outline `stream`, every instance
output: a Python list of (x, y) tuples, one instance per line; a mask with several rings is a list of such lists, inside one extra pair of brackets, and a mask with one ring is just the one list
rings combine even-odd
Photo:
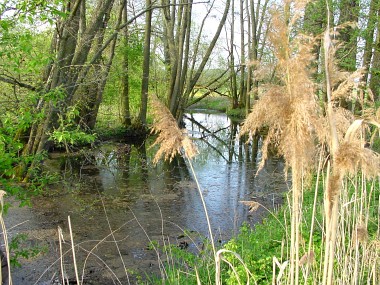
[[(150, 147), (148, 142), (141, 144), (127, 144), (121, 141), (104, 142), (95, 149), (79, 155), (52, 153), (43, 166), (50, 171), (61, 174), (65, 179), (47, 189), (47, 195), (33, 198), (31, 207), (11, 207), (5, 219), (9, 239), (21, 234), (28, 235), (21, 244), (40, 247), (45, 250), (31, 259), (20, 259), (21, 267), (12, 269), (13, 284), (60, 284), (62, 266), (69, 281), (74, 282), (75, 276), (71, 251), (68, 216), (70, 216), (72, 234), (76, 249), (75, 254), (79, 278), (83, 278), (83, 284), (136, 284), (136, 275), (159, 275), (163, 268), (163, 264), (171, 257), (152, 249), (152, 244), (166, 245), (172, 244), (196, 254), (203, 245), (204, 237), (209, 238), (207, 222), (195, 179), (196, 176), (205, 200), (215, 242), (220, 245), (236, 234), (244, 221), (252, 225), (260, 221), (271, 210), (281, 204), (281, 193), (287, 189), (283, 173), (283, 162), (276, 158), (269, 159), (262, 170), (256, 174), (261, 157), (259, 150), (261, 140), (247, 144), (242, 140), (235, 139), (240, 127), (224, 114), (208, 114), (200, 112), (186, 115), (185, 122), (189, 135), (193, 138), (200, 154), (192, 161), (193, 173), (188, 162), (180, 158), (170, 162), (161, 162), (154, 166), (152, 160), (156, 147)], [(240, 201), (254, 200), (262, 205), (257, 211), (249, 212), (249, 208)], [(62, 229), (62, 248), (59, 241), (58, 228)], [(61, 250), (63, 255), (63, 262), (61, 266)]]

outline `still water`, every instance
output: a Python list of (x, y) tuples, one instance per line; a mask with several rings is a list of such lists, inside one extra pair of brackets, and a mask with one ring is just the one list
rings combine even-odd
[[(57, 228), (61, 227), (65, 241), (63, 245), (63, 263), (68, 279), (74, 280), (68, 222), (70, 216), (79, 272), (85, 284), (134, 284), (134, 274), (159, 274), (168, 257), (149, 246), (153, 240), (161, 245), (176, 244), (196, 253), (203, 243), (203, 237), (209, 237), (204, 211), (194, 177), (198, 179), (205, 200), (216, 244), (221, 244), (237, 233), (242, 222), (246, 221), (252, 224), (259, 221), (267, 212), (265, 208), (272, 209), (281, 203), (281, 194), (287, 187), (283, 177), (283, 161), (274, 158), (268, 161), (263, 169), (257, 173), (257, 165), (261, 158), (258, 150), (261, 139), (249, 144), (236, 138), (240, 127), (223, 114), (192, 113), (186, 115), (185, 122), (189, 134), (198, 148), (199, 154), (192, 162), (194, 172), (190, 171), (188, 162), (179, 158), (171, 163), (160, 162), (157, 166), (151, 163), (155, 148), (144, 144), (129, 145), (124, 142), (108, 142), (85, 154), (67, 157), (54, 153), (44, 166), (52, 172), (59, 172), (65, 179), (50, 189), (46, 197), (34, 199), (32, 208), (12, 208), (6, 220), (10, 238), (24, 232), (29, 236), (24, 244), (43, 247), (47, 252), (29, 260), (21, 260), (22, 267), (13, 270), (14, 284), (57, 284), (60, 277), (60, 250)], [(264, 206), (252, 214), (241, 202), (253, 199)]]

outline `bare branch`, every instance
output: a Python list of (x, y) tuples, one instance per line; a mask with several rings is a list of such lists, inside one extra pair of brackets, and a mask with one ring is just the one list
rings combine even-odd
[(14, 85), (16, 85), (20, 87), (28, 89), (32, 91), (36, 91), (37, 89), (37, 87), (30, 85), (26, 83), (21, 82), (14, 78), (12, 78), (8, 76), (4, 77), (5, 76), (0, 76), (0, 81)]

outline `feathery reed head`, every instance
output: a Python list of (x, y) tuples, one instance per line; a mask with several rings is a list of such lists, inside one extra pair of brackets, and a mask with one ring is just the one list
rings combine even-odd
[(157, 163), (163, 156), (165, 160), (171, 160), (183, 149), (187, 157), (191, 159), (198, 153), (196, 148), (186, 133), (186, 130), (181, 130), (178, 126), (176, 121), (170, 112), (165, 105), (161, 103), (159, 99), (155, 96), (152, 96), (151, 105), (152, 103), (152, 110), (154, 117), (154, 121), (152, 131), (154, 133), (158, 133), (158, 136), (156, 140), (153, 145), (159, 144), (160, 146), (154, 158), (153, 163)]
[[(315, 94), (315, 84), (310, 80), (311, 64), (314, 58), (312, 54), (314, 39), (300, 34), (294, 38), (290, 39), (291, 29), (286, 23), (287, 19), (276, 15), (272, 23), (269, 38), (276, 57), (276, 74), (280, 83), (274, 86), (268, 86), (267, 90), (254, 105), (241, 130), (241, 135), (247, 133), (254, 134), (265, 126), (270, 128), (265, 138), (262, 149), (262, 160), (259, 169), (263, 166), (268, 156), (268, 145), (273, 144), (278, 147), (279, 154), (284, 156), (287, 166), (293, 166), (297, 165), (305, 170), (312, 168), (315, 155), (315, 137), (320, 133), (316, 130), (321, 127), (320, 118), (321, 110), (317, 102)], [(291, 18), (289, 23), (295, 23), (296, 19)], [(302, 7), (306, 2), (302, 4), (298, 7)]]
[(300, 259), (299, 263), (300, 265), (313, 264), (315, 261), (315, 255), (314, 251), (310, 251), (310, 252), (305, 253)]
[(355, 244), (357, 242), (362, 243), (362, 244), (367, 242), (368, 240), (368, 232), (367, 227), (363, 224), (358, 224), (354, 230), (352, 236), (352, 240), (354, 243)]
[(260, 203), (253, 201), (240, 201), (240, 203), (242, 203), (244, 205), (249, 207), (249, 212), (252, 213), (256, 211), (257, 211), (260, 206)]
[(377, 177), (380, 173), (380, 155), (372, 150), (364, 146), (363, 138), (365, 134), (363, 135), (365, 124), (370, 123), (378, 127), (380, 125), (375, 121), (368, 121), (361, 119), (359, 119), (352, 122), (350, 126), (347, 129), (343, 139), (336, 154), (335, 159), (336, 166), (342, 174), (355, 174), (359, 170), (371, 177)]

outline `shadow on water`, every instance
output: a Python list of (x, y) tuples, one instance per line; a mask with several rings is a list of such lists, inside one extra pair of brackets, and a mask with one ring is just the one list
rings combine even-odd
[[(12, 209), (6, 221), (12, 237), (18, 233), (27, 233), (30, 244), (43, 244), (49, 249), (48, 253), (32, 260), (24, 261), (22, 269), (14, 269), (14, 284), (45, 284), (59, 277), (59, 245), (56, 230), (58, 226), (63, 229), (65, 240), (69, 240), (67, 235), (68, 231), (67, 218), (70, 214), (77, 250), (77, 258), (81, 273), (85, 278), (85, 284), (112, 284), (110, 280), (120, 279), (123, 285), (129, 283), (124, 268), (130, 273), (158, 273), (166, 256), (157, 257), (157, 253), (149, 245), (153, 240), (161, 244), (187, 245), (189, 250), (196, 252), (198, 247), (202, 247), (203, 236), (207, 237), (208, 233), (205, 215), (196, 185), (185, 161), (180, 156), (171, 162), (161, 162), (155, 166), (151, 164), (155, 149), (145, 144), (130, 145), (111, 142), (105, 143), (95, 150), (76, 156), (64, 156), (56, 153), (45, 165), (47, 169), (61, 173), (65, 179), (48, 191), (51, 195), (34, 199), (32, 208)], [(252, 223), (259, 222), (267, 212), (264, 208), (272, 209), (281, 203), (281, 193), (287, 189), (283, 174), (283, 162), (276, 158), (271, 158), (256, 176), (258, 162), (262, 159), (259, 150), (261, 142), (260, 136), (247, 144), (245, 138), (237, 139), (239, 124), (233, 123), (225, 114), (208, 114), (197, 113), (186, 115), (185, 122), (189, 135), (193, 137), (200, 153), (193, 161), (194, 169), (201, 186), (201, 190), (204, 195), (214, 234), (217, 241), (224, 242), (237, 232), (243, 220)], [(65, 244), (63, 249), (69, 252), (64, 256), (65, 266), (70, 278), (74, 278), (69, 248), (69, 244)], [(265, 206), (252, 213), (240, 202), (253, 199)]]

